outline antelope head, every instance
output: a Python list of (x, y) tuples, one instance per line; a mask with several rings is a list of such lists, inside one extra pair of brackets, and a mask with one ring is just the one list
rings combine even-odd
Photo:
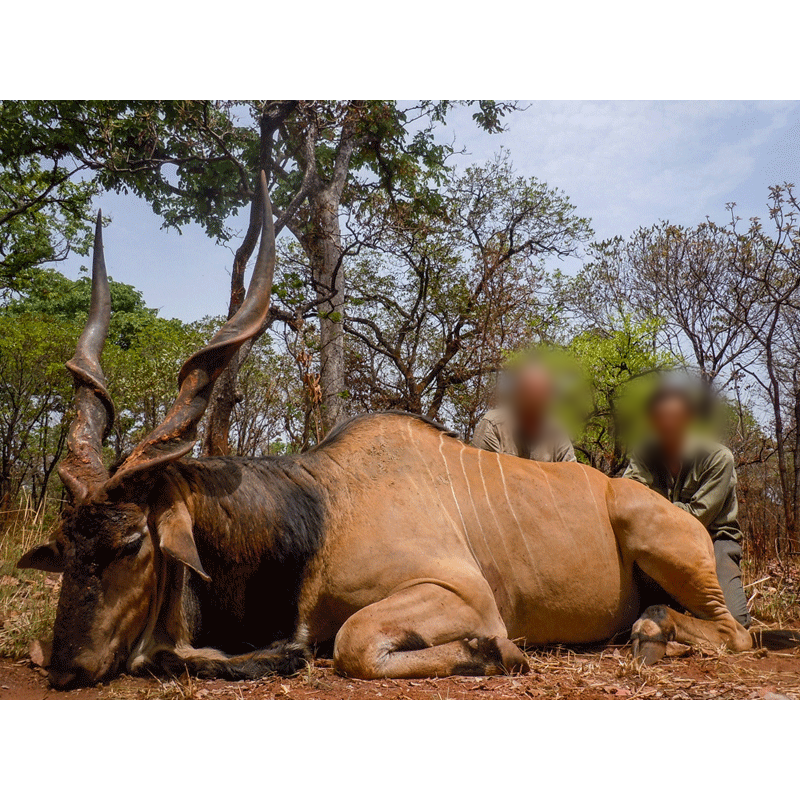
[(187, 360), (179, 373), (177, 398), (161, 424), (141, 440), (113, 476), (106, 470), (102, 457), (103, 443), (113, 424), (114, 408), (99, 360), (109, 328), (111, 303), (102, 245), (101, 219), (98, 214), (93, 257), (91, 309), (74, 357), (66, 364), (75, 381), (75, 415), (67, 438), (67, 451), (58, 472), (71, 498), (54, 539), (27, 552), (17, 566), (64, 573), (56, 615), (49, 672), (50, 683), (59, 688), (91, 684), (112, 676), (122, 668), (144, 631), (157, 598), (159, 566), (163, 558), (177, 558), (208, 581), (195, 547), (190, 522), (179, 508), (164, 507), (157, 482), (165, 466), (189, 453), (216, 381), (243, 343), (261, 332), (268, 313), (275, 262), (275, 242), (272, 213), (263, 171), (260, 180), (261, 241), (248, 292), (242, 305), (206, 345)]

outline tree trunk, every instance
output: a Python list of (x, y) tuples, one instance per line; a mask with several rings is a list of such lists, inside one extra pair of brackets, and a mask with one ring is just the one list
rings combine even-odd
[(770, 384), (770, 391), (774, 417), (774, 427), (779, 477), (784, 515), (784, 520), (787, 538), (793, 538), (795, 529), (794, 507), (792, 500), (793, 493), (790, 484), (786, 453), (784, 428), (780, 387), (780, 382), (776, 373), (772, 340), (770, 336), (765, 343), (766, 366)]
[(338, 214), (339, 206), (338, 199), (329, 188), (315, 196), (312, 203), (311, 230), (308, 252), (319, 306), (321, 412), (324, 432), (327, 433), (344, 418), (345, 376), (344, 351), (344, 278), (343, 255)]
[[(800, 517), (800, 377), (797, 367), (793, 370), (794, 418), (793, 478), (793, 496), (792, 500), (793, 512), (793, 527), (792, 536), (796, 536), (798, 524)], [(800, 550), (797, 541), (792, 541), (791, 550)]]
[[(238, 372), (250, 349), (243, 346), (231, 360), (228, 366), (220, 376), (211, 395), (201, 447), (203, 456), (225, 456), (230, 454), (229, 434), (233, 410), (237, 401), (236, 385)], [(259, 191), (254, 191), (247, 233), (235, 255), (231, 275), (231, 292), (228, 315), (228, 320), (238, 311), (246, 294), (244, 282), (245, 270), (259, 240), (261, 229), (261, 199)], [(295, 110), (298, 101), (270, 101), (265, 105), (260, 121), (260, 138), (259, 169), (265, 171), (269, 180), (272, 164), (272, 138), (276, 130)]]
[(236, 377), (238, 373), (239, 357), (237, 353), (220, 376), (213, 390), (210, 403), (211, 407), (206, 419), (202, 442), (202, 455), (210, 457), (225, 456), (230, 454), (229, 434), (233, 411), (236, 401)]

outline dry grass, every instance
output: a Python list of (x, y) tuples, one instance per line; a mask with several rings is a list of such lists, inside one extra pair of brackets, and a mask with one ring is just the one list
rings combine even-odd
[(781, 562), (773, 560), (756, 573), (744, 566), (743, 574), (750, 612), (756, 621), (776, 627), (796, 626), (800, 619), (800, 565), (796, 562), (787, 561)]
[(605, 695), (628, 699), (752, 699), (778, 692), (788, 699), (800, 699), (800, 675), (794, 669), (789, 672), (775, 671), (773, 661), (787, 657), (793, 664), (797, 663), (797, 654), (769, 654), (770, 664), (764, 660), (765, 653), (759, 651), (736, 655), (717, 649), (694, 648), (683, 658), (668, 658), (650, 667), (645, 667), (633, 659), (629, 647), (602, 650), (599, 654), (558, 649), (529, 654), (532, 672), (540, 676), (545, 689), (542, 697), (595, 697)]
[(58, 575), (31, 570), (16, 570), (16, 563), (27, 550), (49, 538), (52, 528), (52, 521), (28, 508), (12, 512), (2, 512), (0, 519), (0, 658), (17, 659), (27, 655), (31, 641), (50, 638), (53, 624), (60, 580)]

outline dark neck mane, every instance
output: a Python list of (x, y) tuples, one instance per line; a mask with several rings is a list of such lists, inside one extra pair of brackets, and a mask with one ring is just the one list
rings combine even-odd
[(233, 653), (268, 646), (277, 640), (290, 638), (294, 635), (298, 618), (298, 603), (307, 565), (319, 550), (324, 539), (327, 513), (325, 497), (311, 477), (295, 464), (293, 459), (256, 459), (210, 458), (176, 463), (176, 470), (189, 486), (192, 495), (194, 532), (198, 555), (212, 582), (193, 581), (200, 620), (193, 645), (215, 647)]

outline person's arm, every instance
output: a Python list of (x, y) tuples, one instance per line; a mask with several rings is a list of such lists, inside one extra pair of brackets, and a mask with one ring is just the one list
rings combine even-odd
[(554, 460), (557, 462), (576, 462), (577, 460), (572, 442), (566, 432), (562, 432), (562, 433), (558, 440), (554, 449)]
[(484, 416), (477, 425), (472, 441), (473, 446), (477, 447), (484, 450), (501, 453), (501, 447), (500, 440), (495, 425)]
[(653, 487), (654, 480), (651, 471), (645, 465), (643, 460), (640, 455), (634, 452), (630, 454), (628, 465), (623, 473), (623, 477), (635, 480), (651, 488)]
[(700, 521), (707, 528), (718, 516), (723, 509), (732, 487), (736, 485), (736, 475), (733, 457), (729, 450), (725, 449), (715, 454), (703, 471), (700, 480), (700, 484), (697, 490), (688, 503), (677, 502), (673, 504), (687, 511)]

